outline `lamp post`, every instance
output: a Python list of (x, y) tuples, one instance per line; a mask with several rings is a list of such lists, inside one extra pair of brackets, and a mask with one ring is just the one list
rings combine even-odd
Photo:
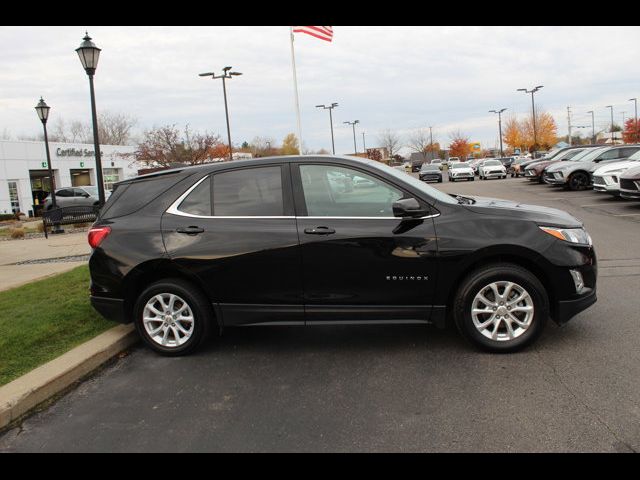
[(595, 131), (595, 124), (594, 115), (594, 111), (589, 111), (586, 113), (591, 113), (592, 119), (592, 143), (595, 144), (596, 144)]
[[(55, 180), (52, 169), (46, 124), (49, 114), (50, 109), (41, 96), (41, 98), (35, 108), (38, 115), (43, 125), (44, 133), (44, 138), (48, 171), (49, 175), (52, 205), (53, 209), (57, 208), (57, 205), (55, 191)], [(51, 233), (64, 233), (64, 230), (60, 228), (59, 224), (54, 224), (54, 227)]]
[(223, 75), (216, 75), (214, 72), (202, 73), (198, 75), (202, 77), (206, 76), (210, 76), (214, 79), (222, 78), (224, 100), (226, 120), (227, 131), (228, 135), (229, 159), (232, 160), (232, 145), (231, 140), (228, 107), (226, 89), (226, 84), (225, 80), (237, 76), (242, 75), (242, 73), (233, 71), (234, 72), (229, 72), (232, 68), (231, 66), (227, 66), (223, 68)]
[(363, 140), (363, 150), (365, 154), (366, 156), (367, 154), (367, 152), (365, 138), (365, 133), (363, 130), (362, 134)]
[(614, 124), (614, 122), (613, 106), (609, 105), (604, 108), (610, 108), (611, 116), (611, 126), (610, 130), (611, 134), (611, 141), (612, 145), (615, 144), (614, 134), (613, 130)]
[(535, 87), (531, 90), (524, 88), (517, 89), (517, 91), (522, 91), (527, 94), (531, 93), (532, 103), (532, 109), (533, 131), (534, 135), (533, 148), (533, 153), (535, 153), (537, 149), (537, 141), (536, 118), (534, 96), (535, 92), (539, 91), (544, 86), (540, 85)]
[(634, 140), (637, 144), (638, 142), (639, 131), (638, 128), (638, 123), (637, 102), (637, 98), (632, 98), (628, 100), (634, 102)]
[(105, 197), (101, 158), (98, 129), (93, 78), (96, 70), (101, 50), (92, 41), (87, 32), (80, 46), (76, 50), (83, 67), (89, 78), (92, 115), (92, 121), (96, 167), (96, 172), (99, 202), (100, 208), (105, 202)]
[(348, 124), (352, 126), (353, 127), (353, 131), (354, 149), (354, 154), (357, 155), (356, 135), (355, 134), (355, 125), (359, 123), (359, 120), (354, 120), (353, 122), (347, 121), (343, 122), (344, 124)]
[(505, 111), (506, 109), (507, 108), (503, 108), (497, 111), (495, 110), (490, 110), (489, 113), (497, 113), (499, 117), (499, 130), (500, 146), (501, 158), (504, 157), (503, 148), (503, 142), (501, 130), (501, 113)]
[(316, 108), (320, 108), (327, 109), (329, 110), (330, 122), (331, 135), (332, 147), (332, 151), (335, 156), (334, 132), (333, 131), (332, 110), (333, 109), (338, 106), (338, 103), (333, 103), (329, 105), (316, 105)]

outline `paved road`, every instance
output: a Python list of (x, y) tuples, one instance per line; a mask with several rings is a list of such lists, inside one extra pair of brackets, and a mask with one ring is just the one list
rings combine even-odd
[(228, 330), (224, 336), (194, 356), (174, 359), (159, 357), (140, 347), (23, 424), (0, 438), (0, 451), (504, 451), (572, 451), (623, 452), (640, 450), (640, 298), (637, 281), (640, 274), (640, 203), (621, 202), (593, 192), (568, 192), (551, 187), (534, 185), (520, 179), (435, 184), (444, 191), (499, 197), (564, 208), (584, 220), (594, 239), (600, 260), (599, 301), (562, 328), (551, 323), (535, 347), (514, 355), (492, 355), (474, 351), (451, 329), (443, 331), (417, 326), (247, 328)]

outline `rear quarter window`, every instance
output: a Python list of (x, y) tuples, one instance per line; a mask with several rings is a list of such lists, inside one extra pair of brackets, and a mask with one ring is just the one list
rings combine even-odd
[(104, 219), (119, 217), (131, 214), (140, 209), (159, 196), (174, 185), (184, 177), (176, 174), (164, 174), (138, 181), (116, 185), (112, 194), (106, 203), (100, 216)]

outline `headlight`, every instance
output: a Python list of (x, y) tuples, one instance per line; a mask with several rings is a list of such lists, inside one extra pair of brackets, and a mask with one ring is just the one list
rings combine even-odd
[(581, 244), (588, 245), (592, 245), (592, 240), (589, 234), (582, 228), (577, 228), (565, 229), (552, 227), (540, 226), (539, 228), (543, 231), (561, 240), (567, 241), (571, 243)]

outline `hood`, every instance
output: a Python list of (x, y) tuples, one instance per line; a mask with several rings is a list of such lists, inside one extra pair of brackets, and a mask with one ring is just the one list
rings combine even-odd
[(619, 162), (613, 162), (597, 168), (594, 172), (594, 175), (602, 175), (611, 172), (619, 170), (623, 170), (623, 171), (627, 170), (631, 168), (640, 166), (640, 161), (621, 161)]
[(582, 222), (567, 212), (562, 210), (548, 207), (519, 203), (507, 200), (485, 197), (475, 197), (469, 197), (474, 199), (475, 203), (471, 205), (466, 205), (466, 208), (475, 213), (514, 217), (535, 222), (540, 225), (554, 226), (568, 228), (577, 228), (583, 226)]
[(640, 165), (636, 167), (634, 167), (629, 169), (620, 176), (621, 179), (639, 180), (640, 178)]
[(548, 166), (546, 172), (553, 172), (566, 169), (576, 170), (577, 169), (589, 169), (594, 165), (590, 162), (571, 161), (560, 161)]

